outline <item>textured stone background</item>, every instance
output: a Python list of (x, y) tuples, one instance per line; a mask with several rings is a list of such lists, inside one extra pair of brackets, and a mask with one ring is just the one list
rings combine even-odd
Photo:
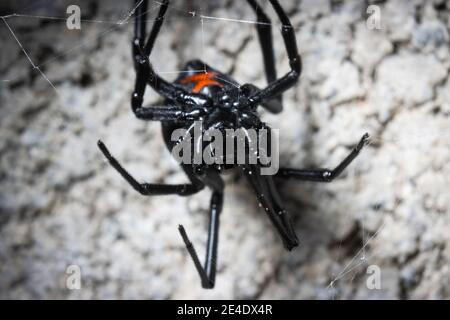
[[(125, 1), (81, 2), (84, 19), (81, 31), (67, 31), (64, 20), (12, 16), (6, 19), (36, 65), (47, 75), (58, 93), (31, 66), (4, 23), (0, 20), (0, 97), (0, 298), (134, 298), (293, 298), (348, 299), (360, 298), (417, 299), (450, 298), (450, 123), (450, 52), (449, 47), (450, 1), (386, 1), (376, 3), (381, 7), (381, 30), (369, 30), (366, 26), (368, 1), (288, 0), (282, 2), (292, 18), (305, 67), (299, 84), (285, 94), (285, 112), (276, 116), (262, 114), (272, 127), (281, 129), (281, 164), (296, 167), (332, 167), (340, 161), (366, 130), (372, 137), (371, 143), (340, 179), (331, 184), (284, 182), (279, 185), (303, 245), (291, 253), (285, 252), (277, 235), (242, 178), (229, 175), (221, 226), (216, 289), (207, 292), (200, 287), (198, 276), (177, 231), (177, 225), (183, 223), (203, 258), (209, 190), (187, 199), (174, 196), (144, 198), (133, 191), (103, 159), (95, 144), (101, 137), (119, 160), (142, 181), (175, 183), (187, 181), (162, 143), (159, 124), (137, 121), (130, 110), (129, 99), (134, 79), (129, 47), (133, 24), (114, 25), (132, 7)], [(191, 18), (187, 12), (193, 10), (215, 17), (254, 20), (251, 10), (240, 1), (188, 2), (174, 0), (152, 58), (154, 66), (170, 80), (185, 61), (198, 56), (241, 81), (264, 85), (263, 70), (254, 24), (205, 19), (203, 37), (200, 18)], [(1, 14), (19, 13), (64, 17), (68, 2), (16, 2), (10, 9), (6, 1)], [(82, 289), (69, 291), (65, 286), (67, 266), (75, 264), (82, 268)], [(276, 18), (274, 33), (280, 75), (289, 69)], [(374, 264), (381, 268), (381, 290), (367, 289), (367, 266)], [(147, 89), (147, 103), (159, 100), (157, 94)]]

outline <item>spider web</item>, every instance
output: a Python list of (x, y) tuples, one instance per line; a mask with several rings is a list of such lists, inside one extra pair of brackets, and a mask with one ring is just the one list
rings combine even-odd
[[(64, 57), (76, 50), (83, 47), (90, 42), (94, 42), (103, 37), (117, 30), (118, 27), (128, 26), (133, 23), (136, 17), (135, 13), (137, 8), (145, 1), (141, 0), (132, 8), (128, 11), (118, 20), (80, 19), (81, 23), (101, 24), (112, 25), (112, 27), (89, 39), (81, 41), (72, 47), (62, 52), (55, 55), (51, 58), (41, 63), (35, 63), (31, 58), (31, 56), (22, 44), (15, 32), (8, 22), (9, 19), (19, 18), (38, 19), (57, 22), (66, 23), (68, 16), (58, 16), (36, 15), (29, 14), (13, 13), (6, 15), (0, 17), (16, 42), (31, 65), (31, 70), (38, 70), (42, 76), (51, 86), (57, 92), (56, 88), (42, 70), (42, 67), (56, 60)], [(205, 15), (200, 12), (194, 11), (188, 11), (170, 3), (169, 9), (183, 14), (187, 16), (200, 21), (201, 25), (202, 40), (201, 41), (202, 52), (205, 52), (205, 40), (204, 36), (205, 32), (204, 28), (205, 20), (219, 21), (258, 25), (270, 25), (272, 24), (248, 20), (244, 20), (222, 17), (217, 17), (209, 15)], [(155, 0), (151, 0), (148, 2), (153, 4), (152, 8), (143, 14), (151, 13), (154, 10), (156, 13), (162, 3)], [(190, 72), (186, 70), (172, 70), (168, 71), (160, 70), (156, 71), (161, 74), (176, 74)], [(15, 79), (2, 79), (3, 82), (9, 82)], [(165, 20), (171, 19), (167, 12)], [(154, 19), (147, 19), (146, 22), (154, 22)], [(198, 72), (207, 72), (205, 70)], [(182, 18), (177, 16), (177, 19)]]

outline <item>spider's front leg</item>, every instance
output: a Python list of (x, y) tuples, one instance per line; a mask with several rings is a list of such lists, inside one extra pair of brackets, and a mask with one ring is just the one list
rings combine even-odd
[[(132, 43), (133, 49), (133, 56), (136, 73), (135, 89), (132, 94), (131, 103), (133, 112), (137, 113), (141, 112), (146, 86), (149, 85), (158, 93), (178, 106), (182, 106), (188, 109), (205, 108), (212, 104), (211, 100), (203, 95), (191, 93), (178, 86), (168, 82), (159, 76), (153, 68), (149, 60), (156, 39), (159, 34), (162, 25), (169, 5), (169, 0), (162, 0), (157, 18), (155, 20), (147, 41), (144, 46), (146, 27), (146, 16), (147, 0), (136, 0), (136, 12), (135, 35)], [(172, 115), (170, 120), (174, 120), (174, 115)]]
[(364, 146), (369, 142), (369, 136), (366, 132), (360, 140), (358, 144), (351, 152), (336, 168), (332, 170), (326, 169), (310, 169), (312, 170), (304, 169), (280, 168), (275, 177), (282, 178), (288, 178), (303, 180), (307, 181), (324, 182), (330, 182), (342, 173), (348, 166), (358, 155)]
[(302, 70), (302, 62), (297, 48), (295, 32), (288, 16), (281, 6), (278, 0), (269, 0), (276, 13), (281, 21), (282, 25), (281, 31), (288, 57), (291, 70), (281, 78), (272, 82), (265, 88), (253, 95), (249, 99), (250, 103), (254, 105), (259, 104), (266, 100), (278, 96), (293, 86), (297, 82)]
[[(272, 23), (269, 17), (265, 13), (263, 9), (256, 0), (246, 0), (254, 11), (257, 17), (257, 22), (256, 27), (260, 44), (262, 51), (266, 77), (268, 84), (274, 82), (277, 78), (272, 33)], [(262, 106), (270, 112), (275, 113), (281, 112), (283, 108), (282, 103), (282, 95), (280, 95), (262, 102)]]

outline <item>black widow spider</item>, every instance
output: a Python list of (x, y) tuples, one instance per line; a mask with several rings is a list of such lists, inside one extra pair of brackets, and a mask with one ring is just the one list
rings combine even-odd
[[(132, 42), (132, 51), (136, 76), (135, 88), (131, 98), (132, 109), (137, 118), (150, 121), (161, 121), (164, 140), (170, 151), (178, 142), (171, 141), (171, 133), (177, 128), (191, 128), (194, 121), (203, 120), (207, 127), (242, 129), (257, 128), (268, 128), (265, 123), (261, 122), (256, 111), (258, 104), (274, 114), (282, 111), (282, 93), (295, 85), (301, 73), (301, 59), (297, 50), (295, 33), (288, 17), (277, 0), (269, 0), (282, 24), (281, 30), (288, 56), (291, 70), (277, 80), (270, 20), (256, 0), (246, 0), (257, 16), (257, 30), (262, 52), (268, 85), (262, 90), (251, 84), (240, 85), (229, 76), (218, 71), (198, 60), (189, 61), (186, 65), (187, 75), (183, 74), (173, 83), (169, 83), (157, 74), (150, 63), (149, 58), (162, 25), (169, 5), (169, 0), (163, 0), (156, 20), (146, 42), (146, 21), (148, 1), (136, 0), (135, 36)], [(181, 196), (193, 195), (206, 187), (212, 189), (209, 217), (209, 223), (205, 266), (201, 265), (199, 258), (182, 225), (179, 226), (179, 231), (200, 276), (203, 288), (213, 288), (215, 283), (219, 222), (219, 216), (222, 211), (224, 183), (220, 175), (224, 167), (213, 165), (195, 165), (182, 163), (181, 166), (191, 183), (173, 185), (140, 183), (128, 173), (110, 153), (104, 144), (99, 140), (98, 146), (109, 162), (136, 191), (146, 196), (177, 194)], [(261, 166), (257, 164), (232, 165), (245, 175), (258, 199), (280, 236), (286, 249), (291, 250), (299, 244), (297, 237), (288, 214), (284, 208), (274, 184), (273, 177), (269, 175), (261, 175)], [(344, 160), (333, 170), (323, 169), (306, 170), (302, 169), (280, 168), (274, 178), (291, 178), (308, 181), (329, 182), (339, 175), (355, 158), (369, 139), (366, 133), (358, 144)], [(167, 100), (163, 106), (142, 107), (143, 97), (147, 84)]]

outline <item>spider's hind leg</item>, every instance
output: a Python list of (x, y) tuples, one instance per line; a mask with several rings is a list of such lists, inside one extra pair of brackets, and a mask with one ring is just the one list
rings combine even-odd
[(219, 216), (221, 212), (223, 203), (223, 191), (214, 191), (211, 198), (210, 209), (210, 215), (207, 245), (206, 252), (206, 258), (204, 267), (202, 266), (195, 249), (188, 237), (183, 225), (179, 225), (179, 231), (182, 237), (188, 251), (200, 276), (203, 288), (207, 289), (211, 289), (215, 286), (215, 281), (217, 262), (218, 235), (219, 231)]

